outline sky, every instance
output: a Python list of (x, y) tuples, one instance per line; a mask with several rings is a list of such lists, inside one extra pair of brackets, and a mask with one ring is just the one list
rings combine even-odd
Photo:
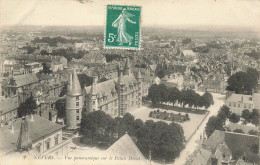
[(231, 27), (246, 28), (255, 30), (260, 29), (260, 0), (108, 0), (91, 0), (92, 2), (81, 3), (76, 0), (0, 0), (0, 26), (7, 25), (44, 25), (67, 26), (102, 26), (105, 24), (106, 8), (107, 3), (108, 4), (135, 5), (142, 6), (142, 26), (169, 26), (173, 27), (190, 26), (208, 26), (213, 28), (218, 26), (225, 27)]

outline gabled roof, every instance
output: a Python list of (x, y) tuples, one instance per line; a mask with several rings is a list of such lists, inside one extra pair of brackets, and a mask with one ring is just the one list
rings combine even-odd
[(192, 163), (192, 165), (207, 165), (212, 155), (210, 151), (206, 150), (201, 148), (199, 153), (198, 153), (196, 157)]
[(111, 146), (107, 149), (107, 153), (111, 155), (113, 157), (117, 156), (120, 157), (126, 157), (126, 159), (129, 159), (129, 157), (136, 158), (140, 159), (135, 161), (133, 160), (128, 160), (132, 163), (130, 164), (134, 164), (134, 162), (140, 164), (149, 164), (143, 155), (132, 140), (128, 134), (127, 133), (118, 140)]

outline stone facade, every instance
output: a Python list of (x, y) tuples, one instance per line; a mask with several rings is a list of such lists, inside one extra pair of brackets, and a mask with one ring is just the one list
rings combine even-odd
[(119, 73), (120, 71), (119, 77), (97, 84), (96, 81), (89, 87), (85, 87), (84, 93), (84, 105), (87, 112), (92, 112), (97, 110), (101, 110), (105, 112), (113, 117), (122, 116), (127, 112), (134, 108), (141, 107), (142, 105), (143, 87), (142, 83), (142, 79), (140, 70), (136, 78), (133, 74), (130, 67), (129, 59), (127, 59), (126, 64), (124, 70), (120, 68)]

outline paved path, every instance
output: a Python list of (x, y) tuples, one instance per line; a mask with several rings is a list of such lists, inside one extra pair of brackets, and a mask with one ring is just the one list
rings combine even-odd
[(210, 107), (209, 108), (209, 114), (200, 126), (196, 132), (192, 137), (186, 144), (185, 149), (180, 153), (180, 157), (175, 160), (174, 165), (183, 165), (185, 162), (187, 157), (194, 152), (194, 151), (198, 145), (196, 142), (200, 137), (200, 136), (204, 131), (205, 126), (206, 128), (206, 123), (207, 123), (209, 118), (212, 116), (216, 115), (219, 109), (224, 103), (224, 95), (212, 93), (214, 100), (214, 105)]

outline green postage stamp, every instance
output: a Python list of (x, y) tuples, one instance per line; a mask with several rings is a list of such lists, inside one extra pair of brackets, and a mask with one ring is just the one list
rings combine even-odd
[(139, 49), (140, 47), (140, 36), (141, 30), (140, 32), (141, 16), (141, 7), (139, 6), (129, 6), (111, 5), (107, 5), (105, 34), (104, 38), (104, 47), (107, 48), (111, 48), (132, 49)]

